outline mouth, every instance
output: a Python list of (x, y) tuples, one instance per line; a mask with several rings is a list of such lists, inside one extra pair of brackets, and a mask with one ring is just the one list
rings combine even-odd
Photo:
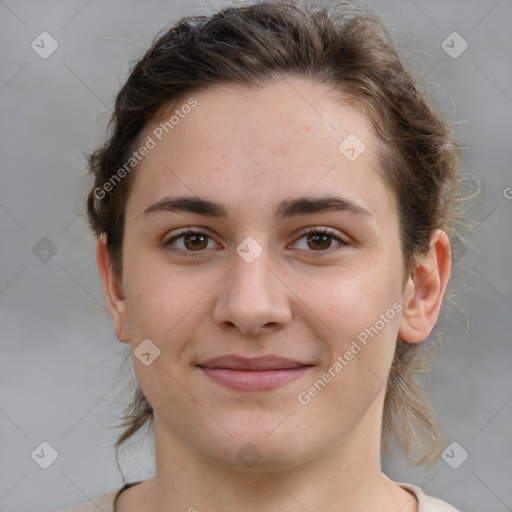
[(297, 379), (314, 365), (278, 356), (266, 356), (255, 358), (247, 358), (239, 356), (223, 356), (206, 361), (197, 365), (207, 377), (216, 383), (228, 388), (239, 391), (268, 391), (284, 385)]

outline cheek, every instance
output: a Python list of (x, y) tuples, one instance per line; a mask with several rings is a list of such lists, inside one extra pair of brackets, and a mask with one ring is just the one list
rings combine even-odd
[[(311, 307), (320, 317), (323, 323), (329, 327), (328, 359), (325, 368), (331, 368), (331, 373), (339, 375), (333, 387), (344, 394), (350, 389), (351, 396), (359, 396), (367, 392), (372, 395), (379, 391), (387, 380), (387, 375), (394, 355), (401, 311), (399, 289), (400, 279), (397, 268), (385, 271), (375, 263), (372, 268), (362, 268), (358, 271), (340, 272), (337, 277), (325, 281), (322, 287), (318, 281), (315, 286), (310, 288), (308, 299)], [(336, 368), (332, 368), (335, 361), (339, 363)]]
[(179, 269), (161, 265), (156, 262), (147, 259), (139, 263), (134, 259), (126, 267), (127, 311), (131, 332), (134, 334), (152, 339), (159, 345), (163, 345), (164, 340), (175, 331), (180, 329), (180, 322), (195, 311), (200, 304), (200, 299), (205, 292), (197, 285), (204, 285), (197, 280), (179, 271)]
[(329, 337), (323, 340), (328, 348), (323, 366), (309, 384), (309, 388), (303, 388), (302, 403), (311, 400), (311, 410), (317, 414), (327, 414), (332, 420), (331, 428), (335, 430), (343, 423), (345, 428), (350, 428), (359, 420), (385, 390), (389, 369), (393, 359), (398, 329), (401, 305), (391, 290), (391, 282), (385, 293), (382, 289), (383, 282), (376, 280), (371, 275), (364, 275), (340, 280), (334, 285), (325, 286), (322, 294), (318, 291), (320, 287), (316, 287), (309, 297), (310, 303), (320, 308), (321, 319), (330, 329)]
[[(367, 268), (356, 270), (350, 269), (331, 276), (323, 282), (319, 281), (311, 282), (307, 296), (315, 312), (320, 315), (327, 325), (331, 327), (334, 335), (345, 339), (354, 338), (367, 327), (372, 326), (380, 317), (388, 311), (399, 298), (398, 276), (379, 270), (376, 263), (373, 270)], [(388, 325), (396, 316), (394, 309), (386, 318)]]
[[(126, 284), (129, 291), (126, 297), (132, 349), (133, 367), (140, 387), (155, 410), (171, 410), (178, 415), (184, 413), (185, 404), (183, 390), (178, 383), (183, 380), (180, 370), (179, 363), (201, 315), (204, 315), (203, 304), (198, 286), (204, 283), (181, 274), (167, 266), (146, 263), (141, 265), (134, 260), (127, 268)], [(158, 356), (147, 366), (137, 359), (136, 348), (146, 338), (155, 344), (159, 351)]]

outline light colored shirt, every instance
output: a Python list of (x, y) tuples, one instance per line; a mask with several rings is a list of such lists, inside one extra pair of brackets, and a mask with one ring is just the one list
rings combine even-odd
[[(58, 512), (115, 512), (115, 502), (117, 497), (123, 490), (141, 482), (128, 483), (121, 487), (101, 495), (93, 501), (88, 502), (57, 511)], [(418, 501), (418, 512), (460, 512), (449, 504), (437, 498), (425, 494), (420, 487), (411, 484), (395, 482), (398, 485), (407, 490), (412, 492), (416, 497)]]

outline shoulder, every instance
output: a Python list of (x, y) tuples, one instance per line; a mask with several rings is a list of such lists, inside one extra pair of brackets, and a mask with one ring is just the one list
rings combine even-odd
[(445, 502), (439, 499), (425, 494), (421, 488), (417, 486), (411, 484), (395, 482), (400, 486), (408, 490), (413, 493), (416, 497), (418, 501), (418, 512), (461, 512), (452, 506)]
[(118, 495), (126, 486), (121, 487), (103, 494), (91, 501), (82, 503), (77, 505), (62, 509), (61, 509), (56, 512), (98, 512), (99, 509), (103, 512), (114, 512), (115, 509), (114, 506), (115, 501)]

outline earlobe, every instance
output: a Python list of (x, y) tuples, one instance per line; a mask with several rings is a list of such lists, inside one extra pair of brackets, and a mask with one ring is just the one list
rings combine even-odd
[(98, 268), (106, 296), (109, 311), (116, 333), (117, 338), (121, 341), (127, 343), (130, 341), (129, 336), (128, 322), (125, 299), (121, 283), (113, 268), (111, 256), (107, 247), (107, 235), (104, 233), (98, 238), (96, 254)]
[(428, 252), (417, 256), (418, 265), (413, 274), (409, 276), (403, 299), (403, 310), (398, 337), (407, 342), (416, 343), (423, 341), (429, 336), (437, 320), (448, 281), (451, 271), (451, 261), (450, 242), (446, 232), (437, 229), (432, 235)]

